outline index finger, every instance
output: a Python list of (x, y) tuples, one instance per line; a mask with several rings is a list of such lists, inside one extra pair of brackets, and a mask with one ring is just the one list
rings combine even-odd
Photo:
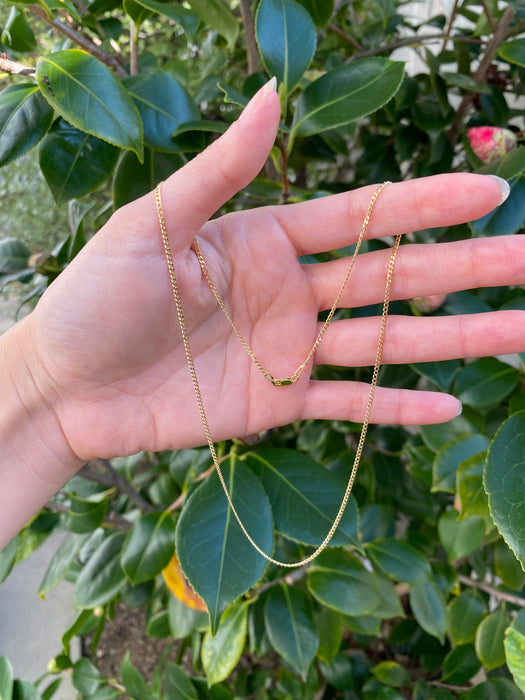
[[(376, 203), (365, 235), (367, 239), (407, 233), (417, 230), (458, 224), (473, 220), (485, 215), (504, 200), (508, 187), (506, 181), (491, 176), (468, 173), (452, 173), (390, 184), (383, 190)], [(376, 185), (361, 188), (357, 190), (280, 207), (272, 208), (272, 214), (281, 225), (296, 248), (298, 255), (311, 254), (335, 249), (355, 242), (359, 235), (365, 214)]]

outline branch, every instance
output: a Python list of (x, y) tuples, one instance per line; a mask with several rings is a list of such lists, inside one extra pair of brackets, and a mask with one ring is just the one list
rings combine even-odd
[(362, 52), (366, 49), (351, 35), (347, 33), (336, 25), (332, 23), (327, 23), (327, 29), (328, 29), (342, 38), (353, 46), (357, 51)]
[[(130, 531), (132, 527), (132, 523), (117, 513), (113, 511), (106, 517), (102, 520), (102, 524), (112, 528), (126, 531)], [(45, 509), (70, 515), (71, 511), (69, 507), (64, 504), (52, 501), (48, 501), (43, 507)]]
[(440, 51), (444, 51), (446, 47), (446, 44), (450, 36), (453, 26), (454, 20), (456, 16), (459, 3), (459, 0), (455, 0), (449, 19), (442, 46)]
[(42, 8), (31, 5), (31, 9), (34, 14), (78, 46), (96, 58), (109, 67), (115, 70), (116, 75), (120, 77), (127, 75), (125, 70), (115, 56), (97, 47), (95, 43), (75, 30), (56, 19), (50, 18)]
[(2, 72), (19, 75), (26, 75), (35, 78), (36, 70), (35, 68), (14, 60), (8, 58), (7, 54), (1, 52), (0, 57), (0, 72)]
[(458, 574), (458, 578), (460, 582), (467, 586), (475, 588), (487, 593), (499, 599), (520, 607), (525, 607), (525, 599), (517, 595), (516, 595), (502, 591), (489, 584), (479, 581), (474, 580), (462, 574)]
[(248, 73), (251, 74), (258, 72), (260, 68), (259, 58), (254, 27), (254, 22), (249, 0), (240, 0), (240, 10), (245, 34), (248, 63)]
[(497, 29), (497, 24), (487, 2), (487, 0), (481, 0), (481, 3), (484, 9), (486, 16), (491, 28), (492, 32), (495, 33)]
[[(489, 67), (497, 50), (506, 37), (507, 33), (515, 15), (515, 10), (509, 5), (504, 12), (494, 34), (488, 43), (484, 54), (476, 71), (472, 77), (478, 82), (485, 82)], [(467, 93), (464, 96), (457, 111), (455, 119), (449, 134), (449, 138), (452, 144), (456, 143), (460, 129), (464, 119), (470, 108), (474, 99), (474, 93)]]
[(108, 477), (89, 469), (89, 463), (80, 471), (80, 475), (99, 483), (117, 488), (122, 493), (128, 497), (130, 501), (146, 513), (154, 512), (155, 508), (135, 489), (127, 479), (122, 476), (107, 460), (98, 459), (93, 461), (94, 464), (102, 466), (109, 473)]
[(138, 38), (139, 26), (130, 18), (130, 74), (135, 76), (138, 72)]
[(303, 578), (307, 572), (307, 567), (301, 567), (296, 569), (291, 573), (285, 575), (284, 577), (273, 580), (263, 585), (256, 590), (255, 595), (259, 596), (266, 591), (271, 588), (279, 584), (283, 581), (289, 585), (292, 585)]
[(400, 47), (415, 45), (429, 41), (435, 41), (440, 39), (444, 39), (456, 42), (480, 45), (484, 43), (482, 39), (474, 39), (462, 36), (450, 36), (445, 33), (435, 33), (437, 34), (419, 35), (414, 35), (390, 44), (383, 45), (379, 47), (351, 55), (347, 61), (348, 63), (358, 59), (374, 56), (386, 52), (390, 52)]

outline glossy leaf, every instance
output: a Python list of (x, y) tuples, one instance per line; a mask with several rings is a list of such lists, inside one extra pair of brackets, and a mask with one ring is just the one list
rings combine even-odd
[(310, 64), (316, 48), (316, 29), (311, 17), (307, 11), (294, 0), (261, 0), (258, 6), (255, 21), (255, 28), (257, 41), (264, 65), (268, 74), (276, 77), (285, 98), (290, 94), (299, 82)]
[[(213, 632), (217, 630), (220, 617), (226, 607), (258, 581), (265, 569), (266, 561), (248, 542), (231, 511), (217, 475), (213, 473), (206, 481), (195, 490), (187, 500), (178, 522), (176, 536), (176, 549), (182, 570), (194, 589), (207, 605)], [(261, 484), (249, 469), (233, 455), (228, 462), (223, 464), (223, 472), (230, 496), (241, 520), (250, 535), (263, 551), (270, 553), (272, 549), (273, 535), (273, 525), (269, 503)]]
[(381, 601), (379, 605), (373, 612), (374, 617), (381, 619), (390, 619), (396, 617), (404, 617), (405, 614), (398, 594), (394, 585), (388, 576), (380, 571), (374, 571), (379, 584), (379, 592)]
[(179, 150), (172, 138), (174, 132), (180, 124), (190, 121), (198, 121), (200, 113), (187, 90), (170, 75), (164, 71), (156, 70), (127, 77), (123, 83), (135, 103), (140, 115), (143, 126), (145, 144), (154, 150), (166, 152), (175, 152)]
[(525, 38), (520, 38), (505, 42), (498, 47), (498, 54), (506, 61), (525, 67)]
[(163, 697), (165, 700), (169, 700), (177, 698), (181, 698), (181, 700), (198, 700), (199, 696), (193, 684), (184, 672), (181, 667), (171, 662), (166, 665), (165, 680), (166, 685)]
[(487, 496), (483, 487), (483, 471), (485, 463), (485, 453), (481, 453), (460, 464), (457, 471), (456, 480), (456, 492), (459, 499), (460, 513), (459, 519), (461, 520), (474, 516), (479, 516), (484, 518), (487, 531), (493, 524), (490, 516)]
[(265, 608), (265, 626), (271, 642), (276, 651), (305, 679), (310, 665), (316, 654), (319, 642), (318, 634), (315, 629), (309, 600), (305, 593), (295, 587), (283, 584), (273, 588), (268, 596)]
[(334, 0), (299, 0), (299, 2), (309, 13), (317, 27), (324, 27), (329, 21), (332, 16), (334, 9)]
[(42, 700), (41, 696), (34, 685), (28, 681), (16, 679), (14, 683), (13, 688), (13, 700)]
[(35, 51), (37, 47), (36, 39), (33, 31), (26, 19), (23, 10), (12, 6), (4, 28), (0, 37), (0, 41), (14, 51), (21, 52), (26, 52)]
[(482, 519), (478, 517), (472, 517), (467, 519), (459, 520), (457, 511), (453, 510), (449, 510), (441, 515), (438, 522), (438, 531), (440, 540), (447, 554), (448, 559), (451, 564), (458, 559), (465, 557), (476, 549), (480, 544), (483, 538), (485, 529), (484, 523)]
[(360, 560), (344, 551), (335, 549), (323, 552), (312, 564), (309, 570), (308, 581), (309, 589), (316, 599), (325, 605), (348, 615), (357, 616), (364, 615), (374, 612), (379, 606), (381, 602), (378, 579), (363, 564)]
[(69, 527), (71, 532), (80, 534), (93, 532), (102, 522), (107, 512), (108, 506), (108, 500), (93, 501), (72, 496), (70, 496), (70, 504)]
[(409, 595), (411, 608), (419, 625), (429, 634), (437, 638), (443, 643), (446, 629), (446, 612), (445, 603), (442, 594), (434, 583), (430, 581), (416, 582), (411, 586)]
[[(262, 483), (270, 501), (277, 531), (287, 538), (309, 545), (319, 545), (327, 535), (342, 502), (346, 486), (333, 474), (300, 452), (282, 449), (260, 449), (256, 452), (249, 453), (246, 458), (246, 463)], [(360, 546), (358, 539), (358, 515), (356, 500), (351, 495), (341, 522), (330, 544)]]
[(82, 695), (90, 697), (100, 688), (104, 681), (104, 677), (99, 670), (95, 667), (93, 663), (86, 658), (82, 658), (73, 665), (72, 681), (74, 686)]
[(203, 638), (201, 657), (203, 667), (210, 686), (225, 679), (236, 666), (242, 654), (246, 640), (248, 616), (248, 605), (245, 601), (238, 604), (231, 606), (222, 618), (217, 631), (213, 636), (210, 629)]
[[(469, 225), (476, 236), (487, 236), (508, 235), (516, 233), (524, 224), (525, 220), (525, 178), (520, 177), (510, 183), (512, 191), (504, 204)], [(490, 399), (490, 394), (484, 391), (482, 397), (485, 403)], [(516, 165), (516, 161), (511, 161), (511, 165)], [(493, 363), (498, 362), (493, 358), (491, 359)], [(496, 403), (500, 399), (495, 399), (493, 403)], [(483, 360), (486, 364), (489, 358)], [(483, 361), (477, 360), (478, 363)]]
[(103, 604), (111, 600), (122, 588), (127, 580), (121, 565), (120, 557), (125, 535), (121, 533), (113, 533), (106, 538), (91, 557), (78, 576), (75, 592), (75, 605), (80, 608), (92, 608)]
[(469, 643), (475, 641), (476, 631), (478, 626), (487, 614), (487, 607), (480, 594), (473, 590), (468, 589), (464, 591), (451, 602), (447, 609), (447, 630), (451, 640), (455, 646)]
[(501, 537), (494, 545), (494, 570), (497, 576), (501, 578), (503, 584), (507, 587), (514, 590), (519, 591), (525, 586), (525, 573), (512, 551)]
[(140, 672), (131, 662), (129, 649), (122, 662), (120, 670), (122, 681), (128, 695), (135, 700), (150, 700), (151, 696), (148, 690), (144, 677)]
[(444, 391), (449, 391), (452, 383), (461, 365), (460, 360), (449, 360), (447, 361), (420, 363), (410, 365), (418, 374), (428, 379), (439, 388)]
[(500, 533), (525, 570), (525, 542), (523, 536), (525, 525), (525, 488), (523, 482), (523, 465), (524, 459), (523, 444), (525, 432), (525, 411), (518, 411), (510, 416), (502, 425), (496, 434), (489, 448), (484, 474), (484, 484), (488, 497), (491, 515)]
[(447, 684), (456, 685), (467, 683), (479, 670), (481, 666), (480, 661), (477, 656), (473, 644), (466, 644), (457, 646), (450, 651), (444, 659), (443, 668), (443, 672), (441, 680)]
[(321, 659), (327, 664), (331, 664), (339, 651), (343, 637), (343, 616), (338, 612), (329, 608), (323, 607), (315, 617), (315, 627), (318, 633), (319, 643), (317, 651), (317, 657)]
[(0, 92), (0, 167), (16, 159), (34, 147), (43, 137), (51, 125), (53, 118), (53, 111), (42, 95), (38, 87), (33, 84), (23, 83), (9, 86)]
[(294, 136), (308, 136), (348, 124), (377, 110), (388, 102), (400, 87), (404, 73), (404, 67), (402, 63), (380, 58), (370, 58), (355, 61), (328, 72), (309, 85), (300, 95), (297, 103), (291, 130)]
[(9, 660), (5, 656), (0, 656), (0, 697), (3, 700), (11, 700), (12, 696), (13, 674), (13, 669)]
[(523, 695), (516, 685), (506, 678), (496, 677), (476, 685), (472, 690), (462, 695), (461, 700), (523, 700)]
[(505, 663), (505, 655), (504, 642), (505, 632), (509, 624), (509, 618), (504, 608), (500, 607), (485, 618), (480, 624), (477, 630), (475, 641), (475, 648), (478, 657), (488, 671), (498, 667)]
[(78, 49), (67, 49), (40, 58), (37, 65), (37, 81), (46, 100), (64, 119), (78, 129), (124, 149), (133, 150), (142, 161), (143, 153), (142, 126), (138, 112), (130, 96), (106, 66), (90, 55)]
[(4, 582), (11, 572), (16, 560), (18, 545), (18, 536), (15, 536), (0, 552), (0, 584)]
[(525, 693), (525, 634), (513, 627), (509, 627), (506, 632), (504, 643), (506, 661), (507, 665), (513, 676), (515, 683), (521, 691)]
[(166, 511), (159, 513), (150, 513), (139, 518), (133, 526), (124, 543), (122, 554), (122, 566), (127, 576), (134, 585), (138, 584), (154, 577), (166, 567), (174, 553), (175, 543), (175, 526), (171, 513)]
[(458, 467), (464, 462), (472, 457), (485, 451), (489, 445), (489, 440), (483, 435), (465, 435), (459, 437), (444, 445), (438, 452), (433, 463), (432, 492), (443, 491), (450, 493), (455, 493), (456, 487), (456, 475)]
[(174, 639), (183, 639), (190, 635), (196, 629), (201, 630), (206, 629), (208, 625), (208, 616), (203, 612), (197, 610), (186, 605), (177, 598), (173, 596), (169, 598), (168, 607), (168, 616), (171, 634)]
[(193, 41), (197, 32), (199, 25), (199, 18), (196, 13), (191, 11), (179, 4), (159, 2), (155, 0), (134, 0), (145, 8), (155, 13), (165, 16), (180, 26), (187, 36), (190, 41)]
[(85, 536), (80, 535), (70, 532), (65, 537), (50, 561), (38, 591), (38, 596), (43, 596), (57, 585), (65, 576), (70, 568), (85, 540)]
[(480, 169), (480, 172), (487, 174), (494, 174), (508, 180), (512, 180), (523, 173), (525, 169), (525, 146), (519, 146), (494, 163), (487, 164)]
[(180, 602), (189, 607), (202, 612), (206, 612), (207, 608), (203, 600), (196, 594), (188, 583), (181, 570), (176, 554), (174, 554), (166, 567), (162, 571), (163, 576), (166, 583), (171, 592)]
[(157, 183), (164, 180), (183, 165), (183, 161), (180, 155), (175, 153), (159, 153), (146, 149), (144, 155), (144, 160), (141, 164), (133, 152), (126, 152), (120, 161), (116, 171), (113, 186), (113, 195), (115, 207), (118, 208), (153, 190)]
[(235, 17), (227, 7), (219, 0), (187, 0), (192, 9), (206, 26), (212, 29), (226, 39), (230, 52), (234, 48), (239, 31), (239, 25)]
[(405, 542), (390, 538), (386, 538), (381, 540), (377, 540), (367, 545), (367, 552), (378, 565), (389, 575), (399, 581), (411, 583), (429, 578), (431, 574), (431, 569), (428, 560), (414, 548)]
[(408, 684), (409, 680), (409, 675), (405, 668), (395, 661), (382, 661), (372, 668), (371, 671), (375, 678), (380, 682), (385, 685), (393, 687), (401, 687)]
[(41, 142), (39, 150), (40, 167), (58, 206), (74, 198), (79, 198), (98, 189), (110, 178), (117, 161), (120, 150), (110, 144), (75, 128), (60, 118)]

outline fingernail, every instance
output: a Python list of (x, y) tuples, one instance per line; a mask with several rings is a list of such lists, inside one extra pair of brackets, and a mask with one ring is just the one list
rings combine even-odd
[(456, 417), (460, 416), (462, 413), (463, 407), (462, 402), (458, 400), (458, 404), (459, 406), (458, 411), (456, 415)]
[(501, 196), (499, 201), (498, 206), (502, 204), (508, 197), (510, 193), (510, 186), (508, 182), (504, 179), (498, 176), (494, 175), (487, 175), (491, 178), (496, 181), (499, 187), (501, 192)]

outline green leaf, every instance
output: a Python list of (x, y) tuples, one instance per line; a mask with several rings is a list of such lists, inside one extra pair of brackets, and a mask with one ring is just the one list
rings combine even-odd
[(321, 659), (326, 663), (330, 665), (336, 656), (340, 648), (343, 636), (343, 616), (338, 612), (329, 608), (323, 607), (315, 617), (315, 627), (318, 633), (319, 643), (317, 651), (317, 657)]
[(122, 588), (126, 581), (126, 576), (121, 566), (120, 557), (125, 535), (121, 533), (111, 533), (96, 550), (78, 576), (75, 592), (75, 605), (80, 608), (91, 608), (102, 605), (111, 600)]
[(493, 545), (494, 549), (494, 568), (496, 575), (500, 577), (504, 585), (509, 588), (514, 590), (519, 591), (525, 586), (525, 573), (512, 551), (506, 544), (502, 538), (499, 538), (497, 542)]
[(164, 700), (171, 700), (176, 698), (182, 700), (198, 700), (199, 697), (192, 682), (186, 675), (180, 666), (170, 662), (166, 665), (165, 680), (165, 692), (163, 696)]
[(153, 578), (162, 571), (169, 562), (175, 550), (175, 526), (172, 516), (168, 511), (150, 513), (139, 518), (133, 526), (124, 543), (122, 554), (122, 566), (130, 581), (135, 585)]
[(170, 75), (163, 71), (157, 70), (130, 76), (123, 81), (139, 112), (143, 125), (145, 145), (155, 150), (166, 152), (176, 152), (180, 150), (172, 138), (173, 133), (181, 123), (199, 120), (200, 114), (188, 91)]
[(381, 58), (370, 58), (355, 61), (330, 71), (309, 85), (301, 94), (298, 99), (291, 130), (293, 136), (308, 136), (345, 125), (378, 110), (392, 98), (400, 87), (404, 74), (404, 64)]
[(94, 191), (106, 182), (112, 173), (118, 158), (119, 150), (110, 144), (75, 128), (62, 119), (58, 119), (41, 143), (39, 150), (40, 167), (58, 207), (71, 199), (78, 198)]
[(36, 75), (38, 83), (44, 96), (51, 106), (68, 122), (78, 129), (124, 149), (131, 150), (136, 153), (140, 161), (143, 157), (143, 145), (142, 126), (138, 112), (130, 96), (106, 66), (90, 55), (78, 49), (69, 49), (41, 57), (38, 62)]
[(129, 649), (126, 653), (121, 665), (120, 669), (122, 681), (129, 696), (134, 700), (151, 700), (151, 695), (148, 690), (144, 677), (131, 662)]
[(374, 571), (379, 584), (379, 592), (381, 600), (380, 604), (373, 612), (374, 617), (380, 619), (390, 619), (396, 617), (404, 617), (404, 612), (396, 588), (386, 574), (381, 571)]
[(0, 552), (0, 584), (6, 580), (12, 570), (16, 560), (18, 545), (18, 536), (15, 536)]
[(233, 51), (239, 31), (239, 24), (235, 17), (225, 5), (219, 0), (187, 0), (191, 8), (199, 17), (206, 27), (210, 28), (226, 39), (229, 51)]
[(367, 552), (378, 565), (389, 575), (399, 581), (411, 583), (429, 578), (431, 574), (431, 569), (428, 560), (414, 548), (410, 545), (404, 542), (391, 538), (386, 538), (381, 540), (377, 540), (367, 545)]
[(463, 645), (474, 641), (477, 628), (487, 613), (487, 608), (485, 602), (476, 591), (467, 589), (463, 592), (450, 603), (447, 609), (447, 628), (450, 638), (454, 645)]
[(463, 644), (452, 649), (445, 658), (443, 666), (442, 682), (453, 685), (458, 685), (466, 683), (478, 672), (481, 666), (473, 644)]
[(525, 571), (525, 542), (523, 535), (525, 528), (525, 488), (523, 480), (523, 470), (525, 463), (523, 446), (525, 437), (525, 411), (518, 411), (510, 416), (502, 425), (496, 434), (489, 448), (484, 474), (484, 486), (488, 495), (490, 512), (496, 526), (507, 544), (514, 553)]
[(525, 67), (525, 38), (520, 38), (505, 42), (499, 46), (498, 51), (499, 56), (510, 63), (513, 63)]
[(199, 18), (196, 13), (178, 4), (159, 2), (155, 0), (136, 0), (134, 1), (153, 12), (167, 17), (180, 26), (190, 41), (194, 41), (199, 25)]
[(156, 152), (146, 149), (143, 163), (139, 162), (135, 154), (131, 152), (126, 152), (121, 159), (117, 168), (113, 185), (113, 196), (116, 209), (153, 190), (157, 183), (163, 181), (184, 164), (180, 155), (175, 153), (169, 154)]
[[(525, 220), (525, 177), (519, 177), (510, 183), (511, 191), (507, 200), (500, 206), (493, 210), (483, 217), (470, 223), (470, 227), (475, 236), (488, 236), (507, 235), (514, 234), (523, 227)], [(490, 393), (484, 391), (483, 396), (485, 401), (490, 399)], [(511, 165), (517, 166), (516, 161), (512, 161)], [(499, 397), (491, 403), (499, 402)], [(492, 358), (493, 363), (498, 361)]]
[(373, 613), (379, 606), (381, 602), (378, 579), (364, 565), (359, 559), (342, 550), (334, 549), (323, 552), (312, 564), (309, 570), (308, 581), (308, 587), (315, 598), (325, 605), (348, 615), (357, 616)]
[(492, 174), (497, 175), (507, 180), (513, 180), (523, 173), (525, 169), (525, 146), (518, 146), (517, 148), (508, 153), (497, 161), (483, 166), (479, 171), (484, 174)]
[(483, 471), (486, 459), (485, 453), (480, 453), (460, 464), (457, 471), (456, 480), (456, 492), (459, 498), (460, 508), (460, 512), (459, 519), (462, 520), (474, 516), (479, 516), (484, 519), (486, 531), (494, 526), (489, 512), (488, 499), (483, 486)]
[(275, 75), (280, 86), (285, 100), (297, 85), (308, 68), (315, 52), (316, 44), (316, 29), (311, 17), (303, 7), (293, 0), (260, 0), (255, 19), (255, 28), (257, 41), (264, 65), (269, 75)]
[(104, 677), (96, 667), (86, 658), (82, 658), (73, 665), (72, 681), (74, 686), (81, 694), (91, 697), (104, 683)]
[(12, 6), (4, 28), (0, 38), (1, 42), (14, 51), (21, 52), (30, 52), (37, 50), (37, 45), (35, 36), (25, 17), (23, 10)]
[(428, 379), (439, 388), (444, 391), (449, 391), (452, 383), (461, 365), (460, 360), (451, 360), (447, 361), (433, 362), (411, 364), (410, 366), (419, 374)]
[(409, 595), (411, 608), (418, 623), (427, 633), (438, 638), (443, 644), (446, 628), (446, 612), (445, 603), (442, 594), (434, 583), (429, 581), (416, 582), (411, 586)]
[(53, 118), (53, 112), (36, 85), (23, 83), (10, 86), (0, 92), (0, 167), (18, 158), (36, 145), (46, 133), (51, 125)]
[(383, 684), (392, 687), (401, 687), (409, 684), (410, 679), (408, 673), (405, 668), (395, 661), (382, 661), (372, 668), (371, 672), (378, 681)]
[[(208, 607), (213, 633), (217, 630), (221, 614), (234, 600), (257, 582), (264, 572), (266, 561), (248, 542), (232, 512), (215, 471), (187, 499), (177, 525), (176, 538), (176, 550), (182, 570), (189, 582)], [(270, 506), (263, 488), (258, 480), (248, 468), (233, 455), (223, 466), (224, 477), (231, 498), (240, 518), (250, 535), (262, 550), (269, 553), (272, 549), (273, 537), (273, 526)]]
[(248, 603), (244, 602), (230, 607), (222, 618), (214, 637), (209, 629), (205, 635), (202, 645), (201, 657), (203, 668), (210, 686), (225, 679), (236, 666), (242, 654), (246, 640), (248, 616)]
[(478, 517), (472, 517), (467, 519), (459, 520), (457, 511), (453, 510), (449, 510), (442, 514), (438, 522), (438, 529), (439, 537), (451, 564), (458, 559), (465, 557), (476, 549), (480, 544), (483, 539), (485, 528), (483, 520)]
[(38, 591), (38, 596), (43, 596), (52, 589), (64, 578), (76, 557), (85, 540), (84, 536), (69, 532), (64, 539), (50, 561)]
[(322, 28), (328, 23), (334, 11), (334, 0), (299, 0), (299, 3), (307, 10), (317, 27)]
[(443, 491), (454, 494), (456, 490), (456, 474), (460, 465), (472, 457), (486, 451), (489, 445), (489, 440), (483, 435), (464, 435), (459, 437), (444, 445), (437, 453), (433, 463), (433, 477), (432, 492)]
[[(256, 452), (246, 454), (246, 463), (262, 483), (270, 501), (276, 528), (283, 536), (301, 543), (317, 546), (323, 541), (328, 533), (344, 497), (345, 485), (333, 474), (305, 455), (297, 451), (284, 449), (261, 449)], [(358, 538), (358, 518), (356, 500), (351, 496), (341, 522), (331, 541), (330, 545), (350, 545), (361, 547)]]
[(485, 618), (480, 624), (477, 630), (475, 641), (475, 649), (478, 657), (488, 671), (498, 667), (505, 663), (505, 656), (504, 641), (506, 629), (509, 625), (509, 618), (504, 608), (500, 607)]
[(507, 665), (513, 676), (515, 683), (521, 691), (525, 693), (525, 635), (521, 632), (513, 627), (509, 627), (506, 632), (505, 636), (504, 645), (506, 661)]
[(506, 678), (496, 677), (477, 685), (467, 693), (461, 695), (461, 700), (523, 700), (523, 695), (514, 684)]
[(41, 696), (33, 684), (27, 681), (23, 680), (15, 680), (13, 687), (13, 700), (41, 700)]
[(108, 506), (108, 499), (103, 499), (99, 501), (86, 500), (75, 496), (70, 496), (71, 500), (69, 522), (69, 528), (71, 532), (80, 534), (93, 532), (102, 522), (107, 512)]
[(272, 589), (267, 599), (265, 609), (265, 624), (268, 635), (273, 646), (276, 650), (301, 676), (305, 680), (311, 663), (315, 656), (319, 642), (318, 634), (314, 626), (310, 604), (308, 596), (296, 587), (281, 584)]
[(0, 656), (0, 698), (3, 700), (11, 700), (12, 696), (13, 676), (13, 669), (9, 660), (5, 656)]
[(208, 623), (208, 619), (205, 613), (192, 608), (186, 605), (173, 595), (169, 597), (168, 612), (171, 635), (175, 639), (183, 639), (190, 635), (196, 629), (203, 629), (207, 627)]

